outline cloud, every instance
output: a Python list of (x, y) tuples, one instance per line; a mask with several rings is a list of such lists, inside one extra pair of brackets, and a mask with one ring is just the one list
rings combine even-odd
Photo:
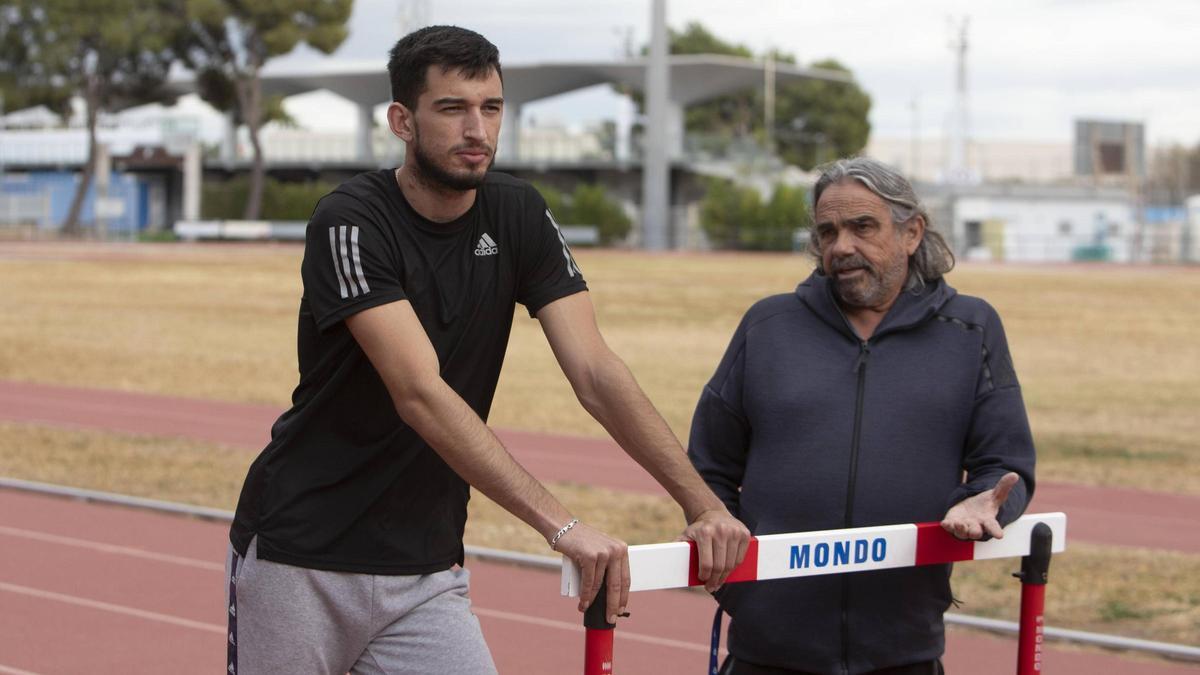
[[(903, 4), (884, 0), (861, 0), (852, 5), (765, 0), (735, 4), (722, 0), (672, 0), (668, 2), (668, 23), (675, 28), (696, 20), (727, 41), (744, 44), (759, 53), (772, 46), (797, 55), (803, 63), (830, 56), (849, 66), (874, 100), (872, 121), (878, 135), (909, 135), (912, 125), (911, 101), (917, 97), (922, 133), (939, 134), (954, 99), (954, 57), (949, 47), (951, 18), (969, 10), (968, 85), (975, 137), (998, 139), (1013, 137), (1069, 141), (1074, 117), (1107, 117), (1146, 120), (1150, 139), (1193, 143), (1200, 140), (1200, 54), (1194, 33), (1200, 24), (1200, 3), (1189, 0), (1023, 0), (965, 4), (952, 0), (912, 0)], [(429, 3), (432, 22), (459, 24), (481, 32), (498, 45), (506, 62), (610, 59), (621, 54), (626, 26), (631, 28), (636, 46), (646, 43), (651, 2), (638, 0), (569, 3), (558, 0), (512, 0), (499, 9), (493, 0), (441, 0)], [(400, 33), (396, 0), (356, 0), (350, 37), (336, 55), (340, 58), (383, 58)], [(596, 104), (596, 96), (564, 97), (560, 117), (594, 116), (616, 107)], [(310, 49), (288, 59), (315, 59)]]

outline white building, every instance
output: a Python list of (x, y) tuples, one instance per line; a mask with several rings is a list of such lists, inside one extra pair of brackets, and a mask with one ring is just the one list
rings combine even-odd
[(929, 205), (936, 227), (950, 238), (957, 254), (968, 259), (1025, 262), (1065, 262), (1082, 260), (1141, 261), (1145, 253), (1134, 201), (1126, 191), (1110, 188), (982, 184), (973, 186), (920, 185), (916, 189)]
[[(998, 141), (973, 141), (968, 144), (966, 162), (979, 182), (1012, 182), (1038, 184), (1058, 182), (1070, 179), (1074, 176), (1074, 148), (1069, 142)], [(912, 139), (872, 137), (863, 153), (895, 167), (912, 180), (924, 182), (940, 182), (947, 164), (950, 150), (948, 140), (938, 138)]]

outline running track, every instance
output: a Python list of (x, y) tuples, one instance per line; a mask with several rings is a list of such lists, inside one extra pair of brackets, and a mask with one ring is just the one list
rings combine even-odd
[[(225, 444), (258, 451), (266, 444), (270, 427), (280, 411), (274, 406), (254, 405), (0, 380), (0, 421), (31, 422), (50, 426), (182, 437)], [(1044, 512), (1063, 511), (1069, 514), (1070, 539), (1075, 541), (1200, 553), (1200, 537), (1186, 536), (1200, 525), (1200, 497), (1159, 493), (1129, 489), (1088, 487), (1068, 484), (1040, 483), (1030, 510)], [(611, 441), (503, 430), (497, 432), (515, 457), (542, 481), (567, 481), (620, 490), (664, 494), (660, 487)]]
[[(23, 675), (162, 673), (181, 674), (223, 672), (225, 641), (222, 562), (227, 540), (225, 524), (0, 489), (0, 669), (0, 673)], [(557, 596), (558, 578), (551, 572), (470, 560), (474, 606), (502, 674), (561, 675), (581, 672), (583, 633), (572, 602)], [(656, 675), (705, 672), (711, 601), (699, 592), (667, 591), (634, 595), (631, 617), (617, 631), (615, 666), (621, 675)], [(1179, 675), (1196, 670), (1183, 665), (1048, 645), (1044, 660), (1046, 672), (1060, 675), (1107, 673), (1130, 675)], [(946, 664), (955, 675), (1008, 675), (1014, 672), (1015, 643), (1010, 640), (950, 629)]]

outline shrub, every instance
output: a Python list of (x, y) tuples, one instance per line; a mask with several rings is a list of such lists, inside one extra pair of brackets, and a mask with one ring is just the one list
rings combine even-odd
[(605, 245), (625, 239), (631, 228), (632, 222), (618, 202), (610, 197), (603, 185), (578, 183), (571, 196), (571, 213), (574, 223), (586, 225), (595, 225), (598, 229), (600, 243)]
[(792, 250), (794, 246), (794, 231), (807, 227), (809, 219), (806, 191), (798, 186), (775, 185), (772, 196), (765, 206), (764, 215), (760, 227), (753, 235), (752, 239), (746, 243), (746, 248), (762, 250)]
[(546, 203), (548, 209), (549, 209), (558, 223), (563, 224), (572, 222), (568, 220), (570, 210), (564, 193), (556, 188), (537, 182), (531, 183), (537, 191), (541, 194)]
[(742, 231), (746, 229), (753, 230), (761, 218), (763, 207), (759, 193), (751, 188), (739, 186), (725, 180), (709, 179), (706, 197), (702, 200), (700, 217), (701, 225), (713, 247), (724, 249), (741, 249)]
[(770, 200), (764, 203), (758, 191), (752, 188), (737, 185), (725, 180), (711, 179), (704, 199), (701, 204), (700, 220), (703, 229), (714, 247), (724, 249), (759, 250), (792, 250), (794, 231), (805, 226), (808, 216), (805, 192), (802, 188), (776, 184)]
[(534, 183), (534, 187), (541, 193), (557, 222), (563, 225), (589, 225), (597, 227), (600, 244), (607, 245), (622, 240), (627, 236), (632, 226), (632, 222), (617, 201), (610, 196), (604, 186), (597, 184), (578, 183), (570, 195), (554, 188), (540, 183)]
[[(261, 218), (267, 220), (308, 221), (319, 199), (333, 190), (337, 185), (323, 181), (316, 181), (301, 183), (286, 183), (267, 177), (265, 180)], [(217, 220), (234, 220), (242, 218), (249, 189), (248, 177), (239, 177), (223, 182), (209, 182), (204, 185), (202, 195), (202, 218)]]

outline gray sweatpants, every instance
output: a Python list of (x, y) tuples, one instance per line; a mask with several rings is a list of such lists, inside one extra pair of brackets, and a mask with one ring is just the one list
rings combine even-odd
[(227, 661), (229, 675), (275, 675), (280, 673), (380, 675), (386, 674), (425, 675), (495, 675), (496, 671), (476, 617), (471, 613), (468, 592), (469, 571), (458, 568), (427, 575), (396, 576), (345, 573), (309, 569), (257, 559), (255, 539), (243, 559), (230, 547), (226, 563), (226, 603), (229, 613), (229, 657)]

